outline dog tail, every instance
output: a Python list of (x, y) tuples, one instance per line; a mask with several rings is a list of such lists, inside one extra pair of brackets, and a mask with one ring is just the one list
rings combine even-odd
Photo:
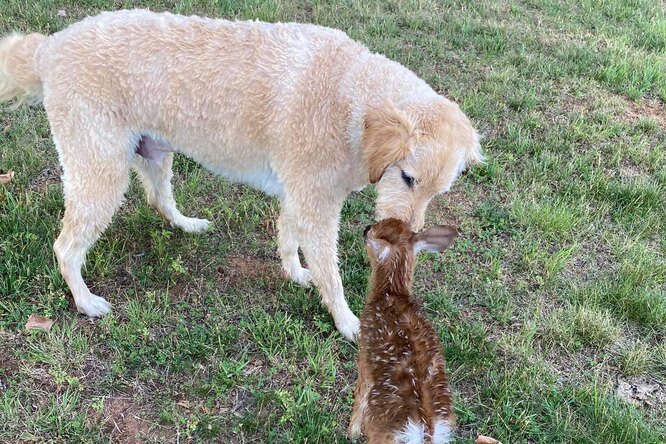
[(47, 36), (34, 33), (28, 35), (12, 34), (0, 39), (0, 102), (16, 99), (17, 104), (28, 102), (40, 102), (42, 97), (42, 82), (36, 64), (36, 52)]

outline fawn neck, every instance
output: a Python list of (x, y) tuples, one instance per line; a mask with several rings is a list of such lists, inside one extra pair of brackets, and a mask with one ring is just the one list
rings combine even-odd
[(371, 281), (372, 288), (371, 295), (383, 295), (387, 293), (395, 295), (410, 297), (411, 293), (415, 258), (411, 255), (400, 252), (396, 252), (392, 256), (381, 262), (375, 262), (372, 270)]

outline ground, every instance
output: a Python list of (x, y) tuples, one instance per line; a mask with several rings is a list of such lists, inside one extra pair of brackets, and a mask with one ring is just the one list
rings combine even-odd
[[(97, 11), (136, 6), (217, 17), (309, 22), (335, 27), (415, 71), (441, 93), (458, 102), (482, 132), (487, 163), (471, 171), (430, 206), (427, 223), (456, 223), (464, 233), (453, 249), (441, 256), (423, 256), (418, 265), (415, 290), (442, 339), (455, 395), (458, 443), (472, 443), (478, 432), (511, 443), (666, 443), (666, 8), (663, 0), (496, 0), (439, 2), (434, 0), (222, 1), (3, 0), (0, 4), (0, 31), (53, 32)], [(177, 158), (174, 182), (178, 201), (186, 214), (209, 218), (216, 224), (207, 234), (191, 235), (172, 229), (146, 204), (135, 178), (123, 209), (89, 255), (85, 275), (94, 292), (108, 298), (116, 310), (106, 319), (91, 321), (75, 313), (51, 249), (64, 212), (59, 167), (42, 107), (0, 108), (0, 169), (16, 171), (13, 182), (0, 188), (0, 442), (113, 442), (342, 443), (352, 407), (356, 349), (336, 332), (315, 291), (289, 283), (280, 272), (273, 226), (279, 208), (276, 201), (244, 186), (224, 182), (183, 157)], [(372, 218), (373, 189), (349, 197), (343, 212), (340, 250), (342, 278), (353, 311), (362, 311), (369, 266), (362, 247), (362, 229)], [(24, 334), (23, 325), (32, 313), (51, 317), (56, 323), (49, 333)]]

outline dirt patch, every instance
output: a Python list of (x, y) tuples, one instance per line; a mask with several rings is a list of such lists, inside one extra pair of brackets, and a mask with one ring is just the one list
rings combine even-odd
[(644, 99), (636, 102), (623, 98), (623, 100), (626, 105), (625, 120), (631, 122), (635, 122), (643, 118), (648, 118), (657, 121), (662, 127), (666, 127), (666, 105), (658, 99)]
[(168, 288), (169, 295), (169, 299), (173, 302), (178, 302), (187, 301), (189, 296), (194, 290), (195, 285), (192, 285), (192, 283), (187, 281), (179, 281), (172, 286)]
[[(461, 186), (432, 200), (428, 207), (426, 214), (426, 226), (437, 224), (452, 224), (462, 230), (461, 221), (471, 216), (478, 207), (487, 199), (490, 194), (484, 187), (477, 187), (472, 191), (470, 187), (465, 189)], [(461, 178), (461, 182), (467, 179)]]
[(629, 164), (627, 165), (622, 165), (620, 168), (620, 177), (627, 180), (643, 180), (649, 177), (648, 174), (643, 171), (637, 166), (633, 164)]
[(14, 356), (12, 352), (7, 349), (3, 346), (0, 350), (0, 389), (2, 390), (6, 389), (6, 385), (7, 385), (5, 381), (13, 376), (18, 372), (19, 368), (19, 360)]
[(459, 220), (462, 214), (468, 214), (474, 203), (468, 201), (462, 191), (454, 190), (435, 199), (430, 203), (426, 216), (426, 225), (442, 224), (449, 223), (455, 225), (459, 225)]
[(599, 242), (594, 236), (587, 236), (586, 240), (581, 234), (578, 239), (580, 248), (575, 252), (563, 269), (559, 271), (559, 279), (566, 282), (574, 283), (580, 287), (585, 287), (591, 284), (598, 282), (599, 276), (595, 273), (590, 273), (589, 270), (613, 270), (617, 265), (612, 252), (610, 246), (603, 242)]
[(118, 442), (126, 444), (143, 443), (150, 432), (150, 422), (142, 418), (139, 409), (130, 397), (117, 396), (107, 399), (104, 404), (104, 431)]
[(59, 183), (62, 172), (60, 168), (56, 166), (51, 166), (46, 168), (45, 168), (39, 173), (31, 179), (28, 185), (28, 188), (33, 191), (42, 191), (46, 189), (50, 184), (54, 184)]
[[(640, 119), (647, 118), (656, 121), (662, 128), (666, 128), (666, 104), (660, 99), (655, 97), (645, 98), (634, 101), (621, 94), (608, 92), (601, 89), (589, 90), (589, 95), (583, 98), (579, 98), (564, 85), (555, 86), (561, 91), (558, 97), (553, 100), (550, 107), (542, 112), (546, 121), (557, 126), (567, 126), (570, 119), (582, 116), (590, 117), (599, 112), (604, 114), (609, 112), (615, 115), (614, 119), (622, 122), (636, 124)], [(590, 99), (593, 95), (597, 99)]]
[(276, 281), (283, 278), (281, 270), (277, 264), (273, 262), (269, 262), (268, 259), (256, 256), (232, 256), (227, 258), (228, 262), (227, 266), (221, 266), (217, 268), (219, 279), (224, 283), (223, 288), (229, 286), (234, 287), (241, 286), (244, 281), (253, 281), (258, 279), (262, 279), (268, 282)]
[[(46, 364), (33, 363), (29, 366), (25, 366), (22, 373), (30, 379), (30, 383), (33, 387), (45, 392), (54, 393), (60, 393), (65, 386), (57, 384), (54, 377), (49, 372), (50, 366)], [(44, 398), (39, 403), (47, 402)]]
[(662, 126), (666, 127), (666, 110), (663, 104), (657, 100), (643, 100), (639, 105), (633, 102), (629, 102), (629, 107), (627, 111), (627, 116), (633, 120), (637, 120), (646, 117), (658, 121)]

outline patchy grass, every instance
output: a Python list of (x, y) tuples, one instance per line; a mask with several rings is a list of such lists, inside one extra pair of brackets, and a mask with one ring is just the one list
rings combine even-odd
[[(456, 222), (465, 234), (447, 254), (420, 259), (415, 287), (444, 344), (455, 395), (458, 420), (457, 443), (471, 443), (478, 432), (509, 442), (657, 443), (666, 441), (664, 391), (666, 384), (666, 124), (666, 17), (662, 3), (645, 0), (566, 0), (450, 2), (420, 1), (210, 1), (4, 0), (0, 6), (0, 30), (53, 32), (97, 11), (137, 6), (220, 17), (309, 22), (335, 27), (414, 70), (440, 92), (459, 102), (483, 133), (488, 162), (474, 170), (431, 205), (428, 222)], [(93, 290), (114, 303), (114, 315), (94, 322), (79, 317), (70, 305), (68, 288), (59, 274), (51, 246), (58, 232), (63, 206), (58, 163), (42, 108), (0, 110), (0, 169), (17, 171), (15, 180), (0, 191), (0, 442), (344, 442), (356, 375), (356, 348), (340, 338), (314, 290), (300, 288), (282, 278), (274, 238), (278, 202), (246, 187), (221, 181), (184, 157), (176, 158), (174, 182), (177, 200), (185, 213), (213, 219), (213, 231), (195, 236), (172, 230), (146, 204), (135, 179), (125, 205), (88, 257), (86, 277)], [(372, 217), (373, 189), (352, 195), (343, 207), (340, 252), (343, 279), (352, 310), (361, 311), (369, 273), (360, 233)], [(657, 388), (638, 404), (616, 396), (618, 381), (641, 378)], [(51, 316), (57, 322), (49, 333), (22, 334), (22, 327), (31, 313)]]
[(606, 311), (582, 306), (573, 307), (571, 306), (548, 315), (550, 323), (544, 319), (543, 326), (544, 330), (543, 335), (546, 339), (550, 339), (554, 344), (569, 350), (574, 350), (589, 346), (597, 348), (602, 348), (611, 343), (620, 336), (621, 330), (610, 314)]
[(649, 370), (650, 358), (650, 353), (647, 346), (645, 344), (638, 342), (634, 343), (628, 342), (619, 346), (618, 355), (617, 359), (619, 368), (625, 376), (636, 376), (645, 374)]

